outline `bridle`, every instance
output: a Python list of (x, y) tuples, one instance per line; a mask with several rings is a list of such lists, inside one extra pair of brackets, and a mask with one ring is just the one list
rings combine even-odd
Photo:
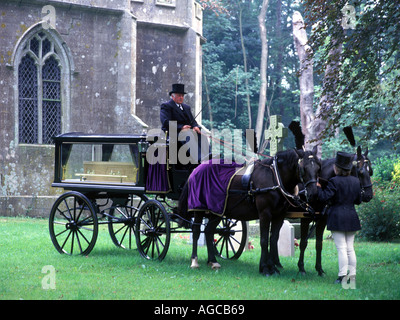
[[(288, 202), (294, 207), (301, 207), (312, 214), (316, 212), (314, 210), (308, 203), (308, 199), (307, 186), (313, 183), (317, 183), (317, 179), (311, 179), (304, 183), (304, 178), (306, 174), (304, 167), (303, 158), (299, 158), (297, 165), (297, 170), (296, 168), (298, 178), (304, 186), (305, 193), (306, 197), (306, 201), (301, 200), (298, 195), (293, 195), (286, 191), (281, 180), (280, 174), (278, 169), (277, 160), (276, 155), (273, 160), (272, 168), (278, 185), (277, 187), (281, 192)], [(314, 155), (309, 155), (308, 158), (310, 159), (314, 159)]]
[[(367, 164), (371, 162), (370, 161), (369, 159), (364, 159), (364, 158), (361, 160), (357, 160), (353, 161), (353, 166), (357, 167), (356, 168), (356, 176), (359, 180), (361, 188), (361, 192), (363, 196), (365, 193), (365, 189), (370, 188), (372, 188), (373, 185), (372, 182), (368, 184), (364, 185), (363, 184), (363, 180), (362, 182), (361, 176), (364, 176), (364, 170), (366, 170), (370, 176), (370, 165)], [(363, 167), (366, 165), (366, 168)]]
[[(306, 197), (307, 203), (309, 199), (307, 191), (307, 186), (313, 183), (317, 184), (317, 179), (310, 179), (309, 181), (305, 182), (304, 181), (305, 174), (304, 165), (304, 158), (300, 158), (298, 161), (297, 174), (300, 181), (303, 184), (304, 188), (304, 192)], [(315, 155), (309, 155), (308, 157), (311, 161), (311, 165), (315, 166), (314, 165), (316, 162), (314, 156)]]

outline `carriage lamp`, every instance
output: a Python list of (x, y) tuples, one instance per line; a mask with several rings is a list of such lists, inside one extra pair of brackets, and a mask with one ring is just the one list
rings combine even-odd
[(143, 153), (141, 152), (147, 152), (148, 149), (150, 144), (148, 143), (150, 142), (144, 141), (140, 141), (138, 142), (138, 146), (139, 152)]

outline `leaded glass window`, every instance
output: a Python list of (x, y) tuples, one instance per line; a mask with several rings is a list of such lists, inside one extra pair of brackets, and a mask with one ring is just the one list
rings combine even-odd
[(34, 60), (29, 54), (23, 57), (19, 66), (18, 82), (19, 94), (19, 139), (20, 143), (37, 143), (38, 139), (38, 88), (37, 67)]
[(52, 56), (46, 60), (45, 64), (42, 70), (43, 88), (43, 144), (52, 144), (52, 137), (59, 134), (61, 131), (61, 85), (60, 81), (61, 77), (61, 71), (55, 58)]
[(19, 143), (36, 144), (52, 144), (52, 137), (61, 133), (61, 111), (62, 107), (61, 94), (61, 70), (58, 57), (53, 44), (47, 37), (45, 33), (41, 32), (32, 37), (25, 48), (26, 52), (22, 58), (18, 68), (19, 122)]

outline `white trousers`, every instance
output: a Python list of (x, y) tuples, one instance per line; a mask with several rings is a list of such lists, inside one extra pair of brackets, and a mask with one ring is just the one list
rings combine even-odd
[(352, 232), (332, 231), (332, 235), (337, 249), (338, 255), (338, 259), (339, 271), (338, 276), (346, 276), (348, 271), (350, 276), (356, 276), (356, 255), (354, 249), (354, 240), (356, 232)]

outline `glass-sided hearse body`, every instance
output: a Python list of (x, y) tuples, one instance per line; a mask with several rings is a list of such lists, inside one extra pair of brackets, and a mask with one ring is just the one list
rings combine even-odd
[[(65, 133), (54, 138), (55, 144), (55, 172), (53, 186), (67, 190), (73, 190), (85, 193), (108, 193), (131, 194), (151, 194), (166, 195), (169, 199), (178, 200), (182, 188), (190, 172), (182, 169), (179, 165), (171, 165), (167, 164), (168, 145), (162, 135), (151, 137), (143, 135), (110, 134), (104, 135), (77, 133)], [(165, 156), (165, 162), (152, 164), (148, 162), (149, 157), (146, 153), (151, 145), (153, 145), (153, 151), (162, 152)]]
[(55, 144), (55, 171), (53, 187), (59, 187), (68, 190), (74, 190), (82, 192), (98, 192), (141, 193), (145, 193), (145, 181), (146, 177), (145, 172), (146, 167), (145, 158), (145, 154), (148, 144), (144, 135), (103, 135), (76, 133), (66, 133), (54, 138)]

